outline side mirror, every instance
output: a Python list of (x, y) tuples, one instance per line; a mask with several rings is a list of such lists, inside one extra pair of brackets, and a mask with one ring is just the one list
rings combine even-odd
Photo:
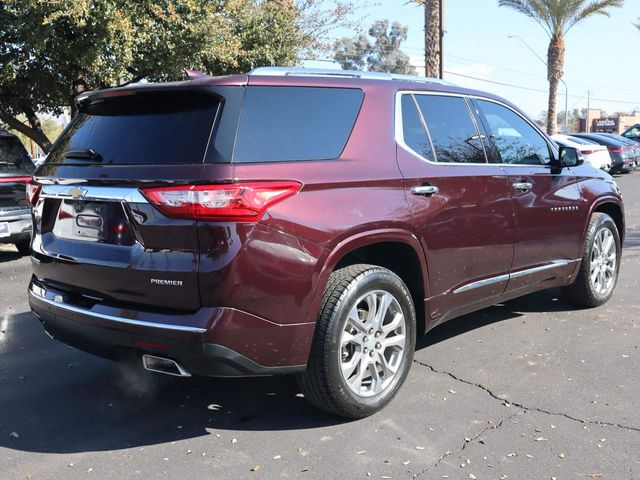
[(569, 167), (578, 166), (584, 163), (584, 158), (581, 153), (577, 149), (569, 147), (561, 146), (559, 151), (560, 165), (562, 167)]

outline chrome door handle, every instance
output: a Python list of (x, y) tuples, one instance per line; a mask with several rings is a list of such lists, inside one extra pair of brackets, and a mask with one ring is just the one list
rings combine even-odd
[(533, 187), (533, 184), (529, 182), (517, 182), (513, 184), (513, 186), (517, 191), (525, 193), (530, 191)]
[(411, 193), (415, 195), (421, 195), (428, 196), (436, 194), (439, 192), (439, 188), (435, 186), (429, 185), (423, 185), (425, 186), (420, 186), (412, 187), (411, 189)]

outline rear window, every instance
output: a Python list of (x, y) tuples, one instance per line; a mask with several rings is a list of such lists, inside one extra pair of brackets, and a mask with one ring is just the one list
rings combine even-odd
[(363, 100), (363, 92), (357, 89), (305, 87), (261, 87), (256, 86), (247, 88), (238, 134), (234, 158), (234, 162), (261, 162), (319, 160), (339, 158), (352, 130)]
[(8, 136), (0, 135), (0, 176), (7, 176), (22, 175), (31, 176), (35, 168), (26, 150), (18, 138), (13, 136)]
[[(82, 108), (56, 144), (46, 163), (97, 163), (109, 165), (144, 164), (190, 164), (203, 162), (219, 103), (218, 97), (201, 92), (139, 92), (133, 95), (111, 97), (96, 101)], [(90, 149), (100, 157), (81, 158)]]

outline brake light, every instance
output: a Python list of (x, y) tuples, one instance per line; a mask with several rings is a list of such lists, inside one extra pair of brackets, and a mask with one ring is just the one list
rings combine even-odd
[(0, 177), (0, 183), (25, 183), (25, 184), (31, 180), (31, 177), (27, 176), (12, 176), (8, 177)]
[(29, 182), (26, 186), (26, 192), (27, 200), (30, 205), (35, 206), (39, 196), (41, 188), (41, 185), (37, 184), (33, 182)]
[(172, 218), (218, 221), (257, 222), (269, 207), (297, 193), (301, 187), (301, 183), (286, 181), (280, 182), (263, 182), (236, 184), (204, 185), (178, 186), (140, 189), (141, 193), (157, 208), (165, 215)]
[(621, 147), (608, 147), (608, 151), (612, 153), (621, 153), (623, 152), (623, 148)]
[(585, 155), (590, 155), (596, 153), (596, 150), (581, 150), (581, 153)]

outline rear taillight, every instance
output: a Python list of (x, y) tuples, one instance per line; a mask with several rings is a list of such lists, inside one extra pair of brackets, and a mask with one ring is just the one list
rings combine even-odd
[(580, 154), (581, 153), (585, 155), (590, 155), (596, 153), (596, 150), (581, 150)]
[(621, 147), (608, 147), (608, 151), (612, 153), (621, 153), (623, 152), (623, 148)]
[(257, 222), (269, 207), (297, 193), (302, 185), (296, 182), (283, 181), (281, 182), (264, 182), (233, 184), (177, 186), (141, 189), (141, 193), (157, 208), (165, 215), (172, 218), (219, 221)]
[(30, 205), (34, 206), (37, 202), (41, 189), (41, 185), (32, 182), (28, 182), (26, 186), (26, 192), (27, 200)]
[(32, 177), (24, 176), (12, 176), (8, 177), (0, 177), (0, 183), (25, 183), (25, 184), (30, 181)]

